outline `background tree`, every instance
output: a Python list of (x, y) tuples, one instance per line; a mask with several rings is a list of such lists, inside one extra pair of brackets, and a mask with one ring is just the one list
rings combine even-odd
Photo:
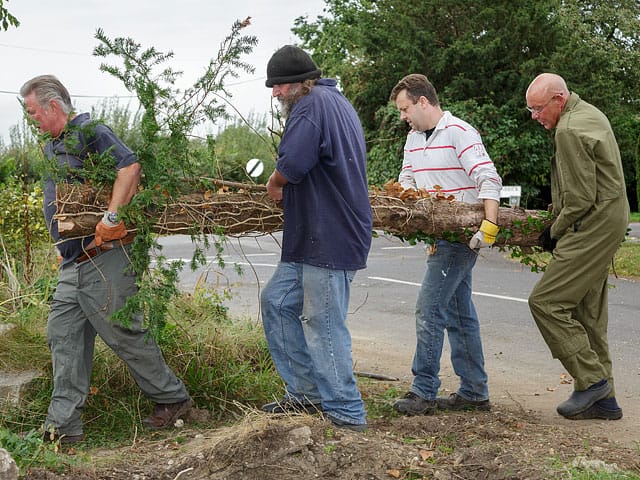
[(521, 0), (471, 0), (464, 2), (449, 0), (426, 0), (414, 3), (397, 0), (327, 0), (327, 15), (310, 22), (304, 18), (297, 19), (294, 31), (327, 75), (337, 77), (345, 94), (354, 104), (362, 120), (368, 140), (370, 183), (379, 184), (397, 175), (401, 164), (400, 152), (408, 129), (393, 119), (393, 110), (387, 107), (389, 92), (403, 75), (414, 72), (425, 73), (438, 89), (443, 107), (469, 121), (482, 133), (490, 153), (506, 184), (521, 184), (524, 190), (524, 200), (530, 208), (544, 208), (548, 200), (548, 164), (552, 151), (552, 136), (531, 120), (525, 106), (524, 94), (530, 81), (542, 71), (555, 71), (566, 78), (571, 88), (603, 110), (611, 119), (622, 150), (631, 202), (635, 208), (636, 147), (640, 133), (627, 105), (637, 105), (640, 69), (637, 40), (640, 29), (640, 3), (630, 0), (609, 1), (547, 0), (532, 2)]
[[(265, 116), (259, 117), (254, 115), (246, 119), (237, 119), (232, 123), (227, 124), (215, 138), (214, 156), (216, 178), (239, 182), (265, 184), (275, 167), (275, 152), (274, 147), (269, 139), (269, 133), (267, 129), (267, 121)], [(250, 177), (246, 170), (247, 160), (257, 158), (263, 161), (264, 169), (261, 175), (257, 178)]]

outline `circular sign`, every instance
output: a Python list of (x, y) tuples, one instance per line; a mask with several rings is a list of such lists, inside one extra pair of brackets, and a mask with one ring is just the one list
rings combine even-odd
[(246, 170), (248, 175), (254, 178), (258, 177), (263, 173), (264, 169), (264, 163), (259, 159), (255, 158), (249, 160), (246, 165)]

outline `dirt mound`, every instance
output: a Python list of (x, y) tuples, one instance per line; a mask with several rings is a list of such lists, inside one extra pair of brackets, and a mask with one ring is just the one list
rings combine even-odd
[(585, 430), (577, 424), (573, 427), (543, 424), (531, 413), (496, 407), (489, 413), (442, 413), (432, 416), (383, 418), (371, 421), (369, 432), (359, 433), (337, 428), (317, 417), (305, 416), (275, 417), (251, 411), (239, 424), (214, 430), (182, 430), (160, 440), (148, 440), (117, 450), (91, 452), (92, 466), (68, 471), (64, 476), (44, 471), (33, 471), (24, 478), (31, 480), (105, 480), (109, 479), (146, 480), (215, 480), (232, 479), (255, 480), (294, 480), (319, 478), (347, 480), (412, 479), (428, 478), (445, 479), (544, 479), (559, 476), (562, 470), (579, 464), (586, 468), (633, 471), (640, 472), (640, 461), (636, 449), (618, 445)]

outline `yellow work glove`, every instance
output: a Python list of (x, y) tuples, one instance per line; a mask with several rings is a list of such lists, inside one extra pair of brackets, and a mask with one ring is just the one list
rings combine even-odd
[(487, 219), (483, 220), (479, 229), (470, 240), (469, 247), (473, 250), (477, 250), (481, 248), (492, 246), (500, 229), (500, 227)]

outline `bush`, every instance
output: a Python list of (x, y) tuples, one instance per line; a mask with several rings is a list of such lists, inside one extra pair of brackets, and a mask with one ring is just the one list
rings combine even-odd
[(22, 259), (28, 256), (26, 249), (44, 244), (49, 241), (49, 235), (42, 211), (43, 193), (40, 184), (23, 185), (19, 180), (8, 180), (0, 189), (0, 203), (2, 210), (0, 217), (0, 232), (6, 255)]

